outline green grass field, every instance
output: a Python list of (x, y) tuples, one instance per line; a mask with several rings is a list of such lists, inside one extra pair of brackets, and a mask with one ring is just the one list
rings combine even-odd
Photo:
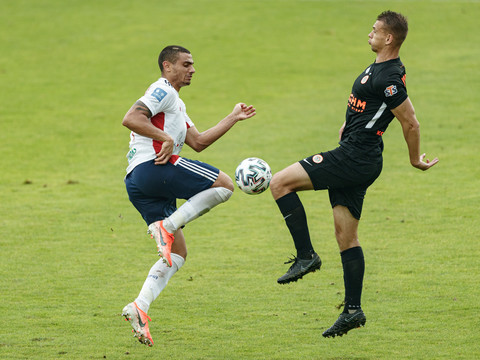
[[(480, 359), (479, 282), (480, 188), (478, 95), (480, 88), (480, 1), (422, 1), (206, 0), (148, 1), (0, 0), (0, 125), (2, 130), (0, 188), (0, 311), (0, 359), (8, 359), (388, 359)], [(367, 195), (359, 231), (366, 258), (366, 270), (363, 303), (368, 325), (341, 338), (325, 339), (320, 334), (336, 320), (343, 297), (342, 273), (327, 193), (301, 193), (308, 216), (313, 242), (323, 261), (323, 269), (292, 285), (279, 286), (275, 280), (288, 269), (283, 263), (294, 250), (288, 231), (269, 193), (250, 197), (237, 190), (231, 200), (186, 227), (189, 259), (150, 309), (153, 349), (137, 343), (120, 315), (124, 305), (136, 298), (151, 265), (157, 260), (155, 245), (146, 234), (146, 226), (128, 200), (123, 184), (130, 133), (120, 124), (124, 114), (159, 75), (156, 62), (159, 51), (166, 45), (180, 44), (192, 50), (197, 72), (191, 86), (180, 93), (199, 131), (212, 126), (241, 101), (257, 106), (257, 117), (240, 124), (201, 155), (185, 147), (183, 155), (211, 163), (231, 175), (242, 158), (257, 156), (266, 160), (275, 172), (308, 155), (335, 147), (353, 80), (374, 58), (366, 40), (377, 15), (386, 9), (401, 11), (409, 17), (410, 32), (400, 55), (406, 66), (409, 93), (421, 124), (423, 151), (441, 162), (425, 174), (409, 166), (407, 149), (396, 119), (385, 135), (384, 171)]]

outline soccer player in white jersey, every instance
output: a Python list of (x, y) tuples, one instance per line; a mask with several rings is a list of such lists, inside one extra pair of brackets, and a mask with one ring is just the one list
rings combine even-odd
[[(210, 129), (200, 133), (186, 113), (185, 105), (179, 97), (179, 92), (182, 87), (189, 85), (195, 72), (193, 58), (188, 50), (180, 46), (168, 46), (160, 53), (158, 61), (162, 76), (148, 88), (145, 94), (129, 109), (124, 118), (122, 124), (131, 130), (130, 149), (127, 156), (129, 162), (125, 182), (130, 201), (140, 213), (148, 226), (148, 232), (157, 244), (160, 259), (152, 267), (137, 298), (125, 306), (122, 315), (131, 323), (135, 335), (141, 343), (152, 346), (153, 342), (149, 330), (147, 313), (151, 304), (165, 287), (170, 279), (184, 264), (188, 252), (182, 229), (184, 225), (209, 211), (213, 207), (229, 199), (234, 189), (233, 183), (229, 176), (212, 165), (178, 156), (185, 143), (199, 153), (231, 129), (236, 122), (253, 117), (256, 113), (254, 107), (241, 103), (236, 104), (232, 112)], [(180, 207), (176, 209), (176, 198), (189, 200)]]

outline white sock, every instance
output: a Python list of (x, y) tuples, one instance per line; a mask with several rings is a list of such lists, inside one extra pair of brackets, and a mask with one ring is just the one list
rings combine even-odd
[(138, 296), (135, 301), (138, 307), (146, 313), (147, 313), (151, 304), (159, 295), (166, 286), (170, 278), (182, 267), (186, 260), (181, 256), (171, 252), (172, 267), (168, 267), (165, 263), (163, 259), (158, 260), (151, 268), (142, 288)]
[(167, 231), (174, 234), (179, 228), (209, 211), (215, 206), (228, 200), (233, 192), (223, 187), (214, 187), (203, 191), (193, 196), (179, 208), (174, 213), (164, 220), (164, 226)]

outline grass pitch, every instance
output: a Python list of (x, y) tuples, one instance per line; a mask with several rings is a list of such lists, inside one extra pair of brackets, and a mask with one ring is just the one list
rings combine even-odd
[[(476, 31), (480, 10), (479, 1), (320, 1), (186, 0), (174, 1), (1, 1), (0, 21), (0, 122), (2, 126), (0, 190), (0, 307), (2, 312), (0, 359), (272, 359), (479, 359), (479, 232), (478, 101), (480, 78), (480, 33)], [(288, 267), (282, 264), (294, 247), (270, 194), (249, 197), (237, 190), (231, 200), (186, 227), (189, 259), (151, 308), (153, 349), (135, 342), (120, 314), (124, 305), (135, 298), (151, 265), (157, 260), (154, 243), (145, 235), (146, 227), (127, 198), (123, 183), (129, 132), (120, 125), (125, 112), (159, 75), (156, 62), (159, 50), (168, 44), (180, 44), (192, 50), (197, 72), (190, 87), (180, 93), (196, 126), (201, 130), (211, 127), (240, 101), (256, 105), (257, 117), (237, 125), (230, 133), (200, 155), (186, 148), (183, 155), (209, 162), (232, 175), (238, 163), (249, 155), (264, 158), (275, 172), (307, 155), (334, 147), (353, 80), (374, 59), (366, 40), (377, 14), (388, 8), (407, 14), (411, 30), (400, 54), (407, 68), (408, 89), (421, 123), (423, 152), (441, 158), (438, 165), (424, 174), (411, 167), (400, 128), (395, 119), (385, 136), (384, 172), (368, 193), (359, 231), (367, 262), (363, 302), (367, 326), (336, 339), (323, 339), (321, 333), (336, 320), (343, 293), (340, 259), (333, 235), (333, 223), (326, 193), (302, 193), (314, 244), (323, 261), (323, 269), (294, 284), (279, 287), (275, 281)]]

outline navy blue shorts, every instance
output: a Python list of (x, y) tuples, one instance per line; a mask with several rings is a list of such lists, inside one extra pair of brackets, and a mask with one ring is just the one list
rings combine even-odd
[(155, 165), (153, 160), (145, 162), (135, 167), (125, 178), (126, 187), (130, 200), (148, 225), (156, 221), (161, 220), (171, 215), (176, 209), (176, 199), (188, 199), (200, 192), (205, 190), (211, 187), (218, 177), (219, 173), (219, 169), (202, 162), (176, 156), (172, 156), (171, 161), (164, 165)]
[(377, 179), (381, 172), (382, 168), (381, 158), (373, 161), (360, 157), (356, 158), (349, 157), (340, 147), (331, 151), (319, 153), (306, 158), (299, 162), (307, 172), (311, 180), (315, 190), (321, 190), (328, 189), (331, 206), (341, 205), (347, 207), (354, 218), (360, 220), (365, 195), (368, 187)]

